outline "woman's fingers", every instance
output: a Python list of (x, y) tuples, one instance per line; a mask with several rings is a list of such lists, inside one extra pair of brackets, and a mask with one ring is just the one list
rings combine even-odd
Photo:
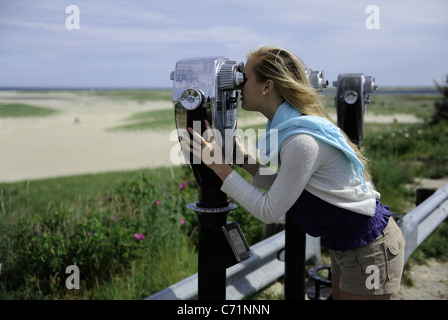
[(192, 154), (192, 158), (190, 158), (190, 162), (191, 160), (193, 164), (201, 164), (202, 147), (198, 140), (199, 139), (195, 136), (194, 135), (192, 140), (185, 132), (182, 137), (181, 145), (184, 155), (188, 158), (189, 158), (188, 154)]
[(200, 134), (195, 131), (190, 127), (187, 129), (193, 136), (193, 140), (198, 141), (201, 145), (206, 146), (208, 143)]
[(225, 162), (222, 157), (221, 148), (215, 140), (213, 135), (214, 133), (207, 121), (205, 121), (206, 126), (206, 130), (204, 132), (205, 138), (200, 135), (199, 133), (194, 131), (191, 127), (187, 128), (188, 132), (192, 135), (193, 139), (184, 138), (190, 145), (190, 152), (192, 152), (194, 156), (199, 157), (206, 165), (221, 164)]
[(214, 130), (211, 129), (210, 126), (209, 122), (205, 119), (204, 121), (206, 130), (205, 129), (204, 134), (206, 138), (210, 143), (214, 141), (215, 139), (214, 134)]
[(205, 130), (203, 134), (204, 136), (203, 138), (199, 133), (195, 131), (190, 127), (186, 128), (193, 136), (193, 138), (200, 142), (200, 144), (204, 146), (205, 147), (209, 145), (215, 141), (215, 136), (214, 138), (215, 130), (211, 129), (210, 126), (209, 122), (206, 120), (204, 120), (206, 130)]
[(192, 134), (193, 139), (188, 139), (187, 137), (186, 141), (189, 141), (190, 147), (190, 152), (196, 157), (202, 160), (204, 160), (203, 158), (204, 154), (204, 150), (207, 150), (209, 154), (213, 154), (213, 146), (212, 144), (207, 142), (202, 136), (191, 128), (186, 129)]

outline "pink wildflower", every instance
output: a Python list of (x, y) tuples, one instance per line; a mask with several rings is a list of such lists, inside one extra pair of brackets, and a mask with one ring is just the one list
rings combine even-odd
[(160, 200), (156, 200), (155, 203), (155, 205), (160, 205), (161, 203), (161, 201)]
[(187, 186), (188, 182), (184, 181), (186, 182), (182, 182), (184, 183), (180, 184), (179, 189), (181, 189), (181, 190), (185, 188)]
[(135, 233), (134, 236), (135, 237), (137, 241), (141, 241), (142, 240), (145, 238), (145, 235), (141, 233)]
[(181, 219), (180, 222), (182, 225), (185, 224), (185, 219)]

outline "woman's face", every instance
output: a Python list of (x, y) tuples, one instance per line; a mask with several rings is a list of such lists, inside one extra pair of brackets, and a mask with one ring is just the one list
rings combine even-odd
[(263, 101), (262, 97), (263, 89), (263, 83), (258, 83), (255, 75), (252, 70), (252, 66), (250, 62), (248, 62), (245, 67), (244, 72), (245, 82), (241, 89), (242, 95), (242, 108), (249, 111), (260, 111), (262, 101)]

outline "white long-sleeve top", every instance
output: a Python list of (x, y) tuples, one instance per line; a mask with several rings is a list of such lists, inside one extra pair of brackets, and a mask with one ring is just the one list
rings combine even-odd
[[(241, 204), (244, 208), (264, 223), (274, 223), (284, 216), (300, 196), (304, 189), (322, 200), (339, 207), (364, 215), (373, 216), (375, 212), (376, 200), (380, 198), (380, 194), (375, 190), (370, 182), (367, 183), (369, 191), (365, 191), (361, 182), (355, 178), (354, 172), (350, 163), (346, 157), (340, 150), (306, 134), (298, 134), (288, 138), (283, 145), (280, 154), (281, 166), (278, 172), (274, 171), (262, 164), (250, 184), (234, 170), (224, 181), (221, 190)], [(256, 187), (268, 190), (267, 194)]]

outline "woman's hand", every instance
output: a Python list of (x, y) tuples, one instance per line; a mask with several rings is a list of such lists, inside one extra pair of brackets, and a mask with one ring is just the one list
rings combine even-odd
[(240, 142), (238, 136), (234, 136), (234, 141), (233, 164), (238, 166), (241, 167), (247, 162), (249, 155), (243, 144)]
[(195, 132), (192, 128), (188, 128), (188, 131), (192, 134), (193, 138), (190, 142), (190, 151), (195, 157), (199, 157), (203, 163), (211, 169), (224, 181), (227, 177), (232, 171), (232, 168), (227, 164), (225, 164), (224, 158), (222, 154), (222, 148), (217, 142), (213, 135), (209, 124), (207, 120), (205, 120), (206, 131), (209, 135), (209, 141), (205, 140), (199, 133)]
[(233, 163), (238, 166), (242, 168), (248, 172), (253, 176), (257, 174), (260, 164), (256, 159), (251, 157), (247, 150), (245, 149), (244, 144), (241, 143), (237, 137), (235, 137), (235, 141), (234, 156)]

